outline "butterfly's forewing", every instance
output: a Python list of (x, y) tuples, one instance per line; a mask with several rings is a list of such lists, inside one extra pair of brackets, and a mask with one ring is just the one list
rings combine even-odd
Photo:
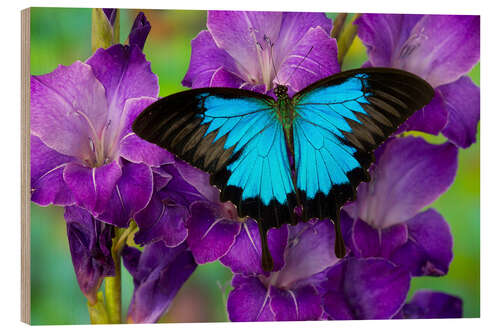
[(319, 81), (301, 91), (293, 97), (296, 114), (294, 121), (294, 147), (298, 194), (303, 206), (304, 219), (311, 217), (336, 219), (340, 208), (346, 202), (354, 199), (357, 187), (361, 181), (369, 180), (367, 169), (373, 160), (372, 152), (385, 140), (414, 112), (430, 102), (434, 94), (432, 87), (422, 79), (410, 73), (400, 70), (381, 68), (369, 68), (343, 72)]
[[(231, 200), (237, 207), (240, 217), (250, 216), (259, 221), (262, 235), (271, 227), (289, 223), (296, 200), (283, 130), (275, 111), (275, 101), (267, 96), (244, 90), (224, 88), (208, 88), (191, 90), (171, 95), (152, 104), (134, 121), (133, 129), (142, 138), (161, 146), (197, 167), (211, 174), (211, 183), (221, 189), (221, 201)], [(263, 248), (268, 245), (263, 241)]]

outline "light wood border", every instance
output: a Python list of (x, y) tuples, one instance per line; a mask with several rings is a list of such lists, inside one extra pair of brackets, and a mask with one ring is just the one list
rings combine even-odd
[(30, 114), (29, 110), (30, 104), (30, 9), (28, 8), (21, 11), (21, 110), (21, 321), (30, 325), (31, 304), (30, 299), (31, 292), (30, 283), (30, 187)]

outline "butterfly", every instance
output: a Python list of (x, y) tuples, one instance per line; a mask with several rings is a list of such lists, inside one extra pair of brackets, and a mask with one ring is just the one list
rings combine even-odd
[(258, 222), (262, 247), (262, 267), (271, 272), (273, 265), (267, 242), (267, 230), (286, 224), (296, 225), (299, 220), (306, 221), (311, 218), (328, 218), (334, 221), (336, 234), (335, 251), (337, 257), (345, 256), (345, 247), (340, 228), (339, 216), (341, 207), (347, 202), (355, 200), (356, 189), (360, 182), (370, 180), (368, 169), (374, 159), (373, 153), (410, 115), (431, 101), (435, 92), (427, 82), (415, 75), (401, 70), (386, 68), (368, 68), (346, 71), (327, 77), (308, 86), (289, 98), (287, 85), (277, 85), (274, 91), (276, 98), (251, 91), (233, 88), (203, 88), (184, 91), (163, 98), (148, 106), (134, 121), (133, 130), (138, 136), (164, 148), (196, 167), (210, 174), (210, 183), (220, 188), (220, 200), (235, 203), (239, 217), (249, 216)]

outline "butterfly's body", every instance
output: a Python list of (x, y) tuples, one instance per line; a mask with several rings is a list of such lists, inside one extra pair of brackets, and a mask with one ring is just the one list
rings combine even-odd
[(134, 122), (133, 129), (141, 137), (165, 148), (195, 166), (211, 174), (211, 182), (221, 190), (221, 201), (229, 200), (235, 204), (241, 217), (249, 216), (258, 221), (262, 240), (263, 267), (268, 271), (273, 267), (266, 239), (267, 230), (285, 224), (295, 224), (299, 220), (306, 221), (310, 218), (329, 218), (334, 220), (337, 234), (336, 253), (339, 257), (345, 254), (339, 223), (339, 210), (346, 202), (354, 199), (358, 184), (369, 179), (367, 170), (373, 160), (372, 152), (414, 112), (429, 102), (433, 96), (433, 89), (426, 82), (412, 74), (399, 70), (379, 68), (368, 68), (339, 73), (310, 85), (290, 98), (285, 85), (278, 85), (274, 91), (277, 99), (251, 91), (229, 88), (206, 88), (189, 90), (166, 97), (149, 106)]
[(291, 144), (293, 141), (293, 124), (296, 113), (293, 100), (287, 95), (288, 88), (283, 85), (278, 85), (274, 91), (277, 98), (275, 102), (274, 108), (279, 121), (282, 125), (286, 141), (287, 147), (293, 153), (293, 145)]

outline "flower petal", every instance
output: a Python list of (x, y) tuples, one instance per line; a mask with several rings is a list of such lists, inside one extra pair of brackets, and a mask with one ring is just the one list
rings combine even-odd
[(422, 319), (445, 318), (462, 318), (463, 314), (462, 305), (463, 301), (459, 298), (445, 293), (425, 290), (419, 290), (414, 295), (411, 301), (404, 306), (402, 310), (403, 318), (408, 319)]
[(136, 276), (140, 276), (139, 268), (139, 264), (142, 252), (137, 248), (125, 245), (123, 249), (121, 254), (123, 259), (123, 263), (125, 267), (132, 277)]
[(451, 142), (462, 148), (467, 148), (476, 141), (477, 127), (480, 116), (480, 92), (479, 87), (475, 85), (469, 77), (463, 76), (455, 82), (438, 87), (437, 90), (443, 97), (442, 98), (446, 101), (445, 106), (448, 113), (448, 121), (442, 132)]
[(426, 80), (434, 87), (453, 82), (470, 71), (479, 60), (480, 50), (479, 51), (480, 37), (479, 33), (480, 27), (480, 16), (454, 15), (426, 15), (414, 26), (407, 41), (399, 51), (399, 56), (394, 59), (392, 66), (415, 73)]
[[(340, 214), (341, 231), (345, 242), (346, 248), (352, 251), (356, 251), (353, 241), (352, 230), (353, 232), (354, 221), (346, 210), (347, 209), (341, 209)], [(346, 206), (343, 207), (347, 207), (347, 204)]]
[[(275, 41), (279, 34), (281, 23), (282, 13), (277, 12), (237, 11), (209, 11), (207, 17), (207, 27), (211, 34), (217, 46), (225, 50), (237, 62), (240, 72), (244, 72), (246, 78), (252, 77), (252, 74), (260, 73), (260, 66), (258, 60), (257, 42), (261, 43), (265, 43), (264, 36), (268, 37), (271, 41)], [(247, 79), (244, 81), (251, 81)]]
[(82, 161), (90, 160), (93, 155), (92, 146), (96, 144), (105, 125), (107, 115), (106, 111), (108, 106), (103, 85), (96, 79), (90, 66), (78, 61), (69, 66), (58, 66), (53, 72), (38, 76), (31, 76), (31, 133), (39, 137), (45, 145), (61, 154), (75, 157)]
[(134, 133), (131, 133), (123, 137), (120, 143), (120, 156), (134, 163), (144, 163), (150, 166), (155, 166), (157, 167), (174, 161), (175, 156), (162, 148), (146, 141), (140, 138)]
[(341, 262), (329, 269), (328, 278), (323, 287), (328, 291), (323, 297), (325, 312), (334, 319), (340, 320), (353, 319), (388, 319), (394, 316), (403, 305), (410, 285), (410, 276), (404, 268), (400, 268), (385, 259), (374, 258), (362, 259), (350, 258)]
[(270, 298), (266, 288), (256, 277), (249, 277), (237, 274), (233, 278), (232, 284), (234, 288), (229, 294), (227, 302), (227, 309), (230, 322), (231, 321), (245, 322), (254, 321), (270, 321), (274, 320), (274, 316), (270, 310)]
[[(261, 241), (257, 222), (251, 219), (247, 219), (238, 235), (234, 244), (226, 255), (220, 259), (221, 263), (229, 267), (235, 273), (254, 274), (264, 274), (261, 264)], [(281, 269), (284, 263), (283, 258), (287, 242), (288, 230), (286, 224), (278, 229), (270, 229), (267, 236), (269, 248), (273, 261), (275, 271)]]
[(428, 104), (421, 109), (417, 111), (402, 124), (396, 132), (399, 133), (406, 131), (419, 131), (435, 135), (438, 135), (445, 126), (448, 120), (448, 112), (446, 108), (446, 103), (439, 91), (438, 87), (436, 94), (429, 104)]
[[(197, 266), (190, 252), (182, 245), (175, 248), (168, 248), (161, 242), (157, 242), (145, 247), (139, 258), (138, 258), (136, 249), (126, 247), (124, 250), (124, 263), (127, 268), (134, 278), (134, 291), (127, 317), (128, 322), (135, 323), (154, 323), (165, 313), (171, 304), (176, 294), (193, 272)], [(127, 256), (127, 252), (133, 253)]]
[(312, 220), (308, 222), (298, 224), (289, 228), (288, 246), (286, 252), (285, 260), (286, 266), (279, 272), (279, 277), (275, 284), (281, 287), (292, 287), (295, 282), (302, 280), (322, 271), (338, 262), (339, 259), (335, 256), (335, 232), (333, 224), (329, 219), (324, 220)]
[(270, 289), (270, 304), (271, 310), (275, 316), (277, 321), (294, 321), (298, 320), (299, 312), (297, 304), (297, 300), (295, 294), (290, 290), (288, 290), (272, 287)]
[(125, 103), (120, 127), (122, 128), (120, 135), (120, 139), (119, 148), (121, 156), (132, 162), (139, 163), (144, 163), (150, 166), (159, 166), (163, 164), (174, 162), (174, 155), (162, 148), (154, 144), (148, 142), (138, 137), (132, 130), (132, 125), (137, 116), (148, 106), (156, 100), (156, 98), (146, 97), (134, 98), (128, 99)]
[(74, 206), (65, 207), (64, 217), (66, 221), (69, 245), (76, 276), (80, 288), (91, 304), (93, 304), (97, 301), (96, 294), (105, 276), (112, 276), (115, 274), (114, 263), (111, 253), (113, 230), (112, 226), (103, 223), (95, 219), (84, 209)]
[(152, 167), (154, 183), (154, 191), (155, 193), (161, 191), (168, 183), (173, 177), (173, 176), (168, 173), (161, 168), (156, 167)]
[(31, 141), (30, 145), (31, 153), (30, 157), (31, 169), (31, 200), (39, 205), (46, 206), (51, 204), (60, 205), (70, 205), (74, 203), (73, 196), (63, 179), (63, 171), (66, 166), (76, 160), (72, 157), (60, 154), (44, 145), (38, 137), (31, 135)]
[(195, 201), (202, 200), (206, 200), (197, 188), (188, 183), (186, 178), (182, 177), (179, 171), (176, 167), (177, 165), (177, 161), (173, 164), (169, 164), (162, 166), (161, 170), (168, 174), (172, 177), (168, 182), (161, 190), (158, 195), (161, 200), (165, 200), (188, 208), (191, 203)]
[(225, 219), (217, 205), (206, 201), (199, 201), (192, 204), (190, 208), (191, 213), (191, 217), (187, 222), (189, 233), (187, 240), (189, 246), (197, 263), (202, 264), (214, 261), (226, 254), (234, 243), (236, 238), (240, 231), (242, 223)]
[(405, 221), (416, 215), (422, 208), (431, 203), (447, 190), (452, 183), (456, 173), (458, 152), (456, 147), (451, 142), (439, 145), (429, 144), (423, 138), (410, 137), (392, 139), (379, 149), (383, 152), (378, 154), (377, 160), (372, 172), (372, 182), (359, 184), (357, 198), (355, 203), (344, 208), (353, 218), (360, 218), (376, 228), (386, 228)]
[(140, 230), (136, 234), (134, 239), (136, 243), (143, 245), (149, 243), (159, 240), (163, 240), (168, 247), (174, 247), (179, 245), (188, 237), (188, 231), (185, 225), (188, 214), (187, 208), (179, 205), (163, 203), (155, 194), (151, 199), (147, 207), (135, 216), (135, 220)]
[(270, 304), (271, 310), (275, 315), (276, 321), (318, 320), (322, 313), (321, 302), (321, 298), (313, 286), (307, 285), (294, 289), (288, 290), (272, 287), (270, 290), (270, 295), (271, 299)]
[(63, 172), (63, 177), (65, 182), (72, 192), (78, 205), (88, 210), (92, 215), (97, 216), (103, 213), (106, 208), (111, 197), (116, 184), (122, 173), (121, 168), (116, 161), (98, 168), (90, 168), (74, 163), (67, 165)]
[(408, 241), (408, 232), (406, 224), (399, 224), (383, 229), (376, 229), (363, 221), (358, 219), (354, 223), (352, 235), (356, 257), (383, 257), (389, 259), (393, 252)]
[(171, 189), (175, 188), (179, 192), (184, 192), (187, 206), (197, 198), (205, 199), (214, 202), (219, 202), (220, 191), (216, 187), (211, 185), (209, 179), (209, 174), (200, 170), (181, 160), (177, 159), (174, 164), (167, 165), (163, 168), (174, 177), (167, 186)]
[(218, 67), (212, 72), (207, 72), (202, 75), (198, 76), (194, 82), (193, 87), (219, 87), (240, 88), (246, 88), (253, 87), (245, 85), (244, 81), (236, 75), (230, 72), (222, 67)]
[(283, 59), (288, 54), (289, 50), (294, 48), (308, 32), (312, 28), (321, 27), (328, 35), (331, 31), (332, 27), (332, 21), (324, 13), (306, 12), (284, 12), (282, 16), (282, 21), (277, 44), (275, 44), (276, 59)]
[(153, 177), (151, 169), (147, 166), (143, 164), (125, 163), (122, 169), (122, 174), (113, 189), (112, 195), (103, 213), (99, 215), (99, 219), (119, 227), (127, 227), (131, 218), (146, 206), (150, 200), (153, 189)]
[(158, 77), (151, 71), (150, 64), (146, 59), (145, 56), (138, 47), (134, 46), (130, 47), (117, 44), (107, 49), (99, 49), (85, 62), (90, 65), (97, 78), (102, 84), (106, 90), (106, 95), (108, 103), (107, 125), (105, 142), (112, 142), (112, 137), (122, 129), (120, 128), (122, 114), (126, 100), (130, 98), (145, 97), (157, 97), (159, 92)]
[(290, 52), (283, 56), (283, 61), (277, 76), (274, 81), (276, 83), (289, 84), (293, 92), (297, 92), (309, 85), (323, 78), (331, 75), (340, 71), (340, 66), (337, 60), (337, 44), (335, 39), (330, 37), (328, 33), (321, 27), (316, 27), (308, 30), (301, 40), (288, 50)]
[(358, 27), (358, 35), (367, 49), (368, 56), (372, 66), (387, 67), (391, 67), (394, 58), (399, 55), (400, 50), (403, 45), (410, 36), (411, 31), (416, 24), (424, 15), (403, 14), (362, 14), (355, 22)]
[(125, 101), (122, 114), (120, 120), (119, 129), (120, 127), (119, 138), (121, 139), (129, 134), (134, 133), (132, 129), (132, 125), (135, 120), (146, 108), (157, 100), (157, 98), (151, 97), (137, 97), (133, 98), (129, 98)]
[(393, 262), (408, 269), (413, 276), (430, 275), (435, 276), (446, 275), (453, 256), (452, 250), (453, 246), (453, 240), (450, 228), (448, 224), (438, 212), (431, 208), (417, 215), (407, 222), (408, 230), (408, 242), (394, 253), (391, 258)]
[[(184, 86), (195, 88), (219, 86), (224, 87), (238, 87), (244, 82), (237, 76), (238, 70), (231, 56), (225, 50), (218, 48), (209, 31), (203, 30), (191, 41), (191, 58), (188, 70), (182, 82)], [(216, 78), (215, 82), (211, 79), (215, 76)], [(218, 71), (220, 73), (214, 73)], [(221, 79), (225, 77), (226, 79)]]

